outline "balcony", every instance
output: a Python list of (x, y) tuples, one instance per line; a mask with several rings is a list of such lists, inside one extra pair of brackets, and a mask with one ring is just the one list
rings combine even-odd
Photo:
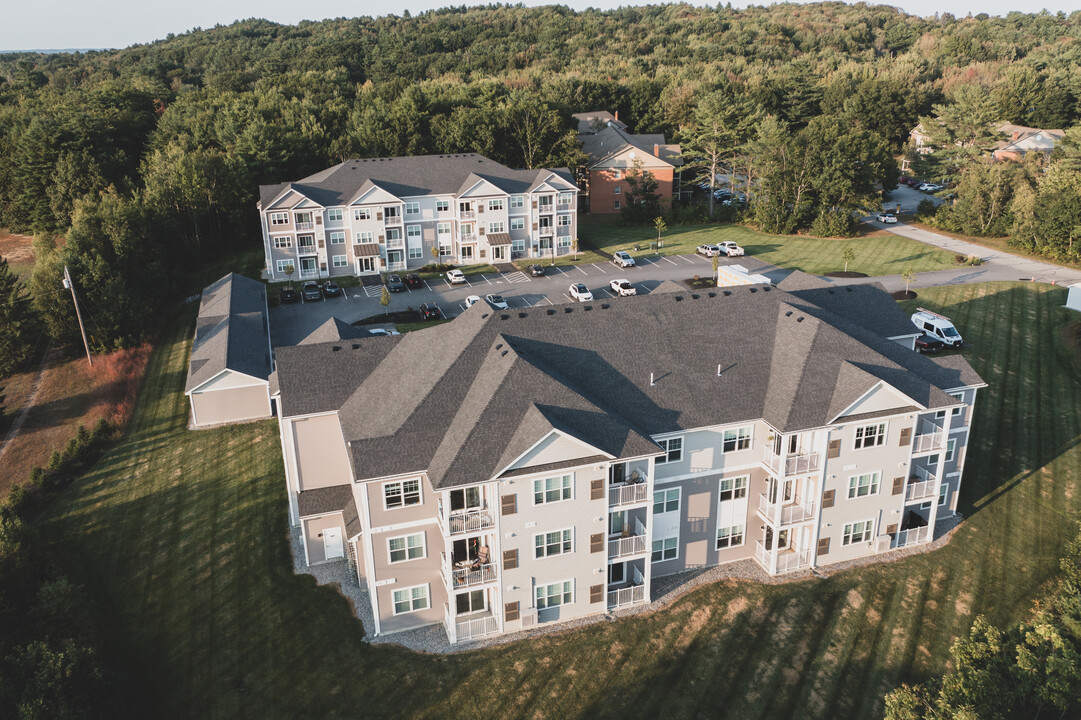
[(441, 553), (441, 564), (446, 585), (451, 591), (497, 581), (497, 569), (495, 563), (490, 562), (481, 564), (475, 563), (461, 567), (452, 567), (445, 553)]
[(404, 248), (404, 238), (388, 238), (386, 241), (386, 247), (389, 249), (400, 249)]
[(944, 449), (946, 444), (946, 432), (940, 431), (919, 434), (914, 437), (913, 448), (913, 453), (918, 453)]
[[(939, 492), (939, 486), (937, 477), (933, 474), (918, 468), (917, 469), (921, 474), (913, 475), (910, 479), (906, 491), (906, 502), (918, 501), (930, 498), (937, 497)], [(923, 480), (919, 480), (914, 482), (912, 478), (918, 478), (923, 476)]]
[(811, 554), (809, 550), (779, 549), (767, 550), (761, 541), (756, 541), (755, 559), (766, 572), (772, 575), (782, 574), (810, 567), (811, 563)]
[(765, 494), (761, 494), (758, 505), (758, 514), (773, 525), (781, 526), (813, 520), (815, 513), (815, 501), (803, 502), (797, 498), (787, 503), (771, 503)]
[[(486, 530), (495, 526), (494, 515), (485, 508), (468, 510), (452, 511), (444, 522), (444, 531), (449, 535), (463, 534)], [(442, 517), (442, 507), (439, 513)]]
[(318, 255), (318, 247), (314, 245), (298, 245), (297, 251), (299, 255)]
[(403, 221), (401, 216), (397, 215), (392, 216), (387, 214), (385, 217), (385, 226), (398, 226), (402, 225)]
[(609, 590), (607, 594), (607, 606), (609, 610), (616, 609), (642, 603), (646, 601), (645, 585), (641, 584), (628, 587)]
[(894, 535), (891, 545), (891, 549), (896, 549), (928, 541), (931, 535), (931, 529), (928, 525), (924, 527), (914, 528), (900, 531)]
[(295, 227), (296, 231), (307, 231), (314, 230), (315, 226), (313, 222), (296, 222)]
[(642, 503), (646, 502), (650, 500), (647, 483), (642, 482), (619, 485), (609, 487), (609, 507), (618, 507)]
[(499, 626), (497, 618), (490, 611), (461, 619), (451, 613), (449, 605), (444, 604), (444, 622), (449, 641), (453, 643), (479, 639), (499, 632)]
[(609, 550), (608, 555), (609, 559), (615, 559), (630, 556), (644, 554), (647, 550), (645, 531), (644, 526), (639, 518), (634, 520), (635, 524), (634, 533), (621, 537), (609, 539)]
[(470, 210), (459, 210), (458, 217), (462, 220), (474, 220), (476, 217), (476, 211)]
[(817, 452), (788, 455), (782, 458), (767, 447), (764, 451), (766, 464), (769, 469), (778, 474), (785, 476), (814, 472), (820, 469), (821, 454)]

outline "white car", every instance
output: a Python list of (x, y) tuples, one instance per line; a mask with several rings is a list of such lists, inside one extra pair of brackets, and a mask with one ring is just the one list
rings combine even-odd
[(745, 255), (745, 250), (733, 241), (725, 241), (718, 244), (720, 251), (729, 257), (737, 257)]
[(711, 258), (720, 255), (721, 251), (719, 247), (715, 245), (710, 245), (701, 245), (697, 246), (696, 251), (697, 253)]
[(631, 296), (636, 295), (636, 288), (633, 287), (627, 279), (617, 279), (610, 282), (610, 288), (611, 292), (618, 296)]
[(464, 275), (460, 270), (452, 269), (446, 273), (446, 278), (449, 283), (454, 284), (459, 284), (466, 283), (467, 281)]
[(471, 307), (475, 304), (481, 302), (481, 297), (476, 295), (470, 295), (465, 299), (464, 304), (467, 309)]
[(397, 336), (401, 334), (398, 331), (379, 328), (375, 328), (373, 329), (369, 329), (369, 333), (374, 336)]
[(495, 309), (499, 309), (504, 310), (510, 308), (507, 302), (501, 295), (495, 294), (489, 294), (485, 296), (485, 300)]
[(882, 223), (889, 224), (893, 224), (897, 223), (897, 217), (892, 213), (881, 213), (876, 216), (877, 221)]
[(630, 254), (625, 251), (618, 251), (613, 254), (612, 262), (617, 265), (623, 268), (635, 266), (635, 260)]
[(569, 288), (569, 296), (573, 299), (582, 302), (592, 301), (594, 299), (590, 290), (583, 283), (572, 283)]

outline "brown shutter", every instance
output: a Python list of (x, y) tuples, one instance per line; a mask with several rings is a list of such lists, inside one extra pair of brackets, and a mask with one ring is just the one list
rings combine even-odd
[(317, 216), (316, 215), (315, 222), (318, 226), (319, 225), (323, 224), (323, 219), (321, 215)]
[(532, 206), (535, 210), (538, 206), (538, 202), (537, 198), (533, 198), (532, 201)]
[(533, 223), (533, 230), (536, 231), (537, 231), (539, 226), (538, 223)]
[(320, 248), (324, 248), (325, 246), (325, 240), (323, 239), (319, 239), (318, 242), (318, 247)]
[(833, 507), (835, 499), (835, 490), (831, 490), (824, 491), (822, 498), (822, 509)]
[(383, 214), (381, 210), (379, 210), (378, 212), (377, 210), (377, 215), (376, 219), (378, 220), (382, 220), (383, 218)]
[(516, 569), (518, 566), (518, 553), (517, 549), (503, 551), (503, 569), (506, 570)]
[(478, 213), (483, 213), (484, 211), (485, 203), (482, 201), (478, 203)]
[(597, 533), (590, 536), (590, 553), (604, 552), (604, 533)]
[(590, 603), (593, 604), (603, 602), (604, 598), (604, 588), (602, 584), (598, 584), (590, 587)]
[(604, 484), (603, 479), (593, 479), (590, 484), (590, 500), (599, 500), (604, 498)]
[(516, 602), (510, 602), (505, 604), (505, 622), (515, 621), (519, 619), (519, 602), (515, 601)]
[(820, 556), (829, 554), (830, 542), (830, 538), (820, 538), (818, 542), (817, 553)]
[(902, 428), (900, 435), (899, 445), (903, 447), (911, 444), (911, 440), (912, 428)]
[(384, 242), (384, 236), (381, 232), (378, 236), (378, 240), (380, 243)]
[(892, 495), (900, 495), (904, 490), (905, 479), (902, 475), (902, 477), (893, 478)]
[(841, 439), (834, 439), (829, 442), (828, 449), (827, 458), (835, 458), (839, 457), (840, 453)]
[(320, 267), (321, 271), (325, 272), (327, 270), (327, 266), (326, 263), (320, 263)]
[(478, 227), (478, 232), (480, 236), (484, 236), (485, 234), (485, 229), (483, 226), (479, 226), (481, 227)]
[(505, 516), (514, 514), (517, 512), (516, 495), (511, 494), (501, 496), (501, 514)]
[(897, 532), (897, 523), (891, 524), (887, 526), (886, 531), (887, 534), (892, 535)]

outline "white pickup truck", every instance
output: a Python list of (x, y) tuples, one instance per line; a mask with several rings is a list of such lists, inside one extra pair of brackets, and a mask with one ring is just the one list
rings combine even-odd
[(733, 241), (725, 241), (718, 244), (720, 251), (729, 257), (734, 257), (745, 256), (745, 250)]
[(618, 296), (632, 296), (636, 295), (636, 289), (627, 279), (615, 279), (610, 282), (610, 289), (612, 293)]

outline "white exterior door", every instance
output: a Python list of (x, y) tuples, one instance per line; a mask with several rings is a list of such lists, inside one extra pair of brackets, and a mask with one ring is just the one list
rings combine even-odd
[(323, 537), (326, 560), (330, 560), (344, 557), (344, 549), (340, 527), (334, 527), (323, 530)]

